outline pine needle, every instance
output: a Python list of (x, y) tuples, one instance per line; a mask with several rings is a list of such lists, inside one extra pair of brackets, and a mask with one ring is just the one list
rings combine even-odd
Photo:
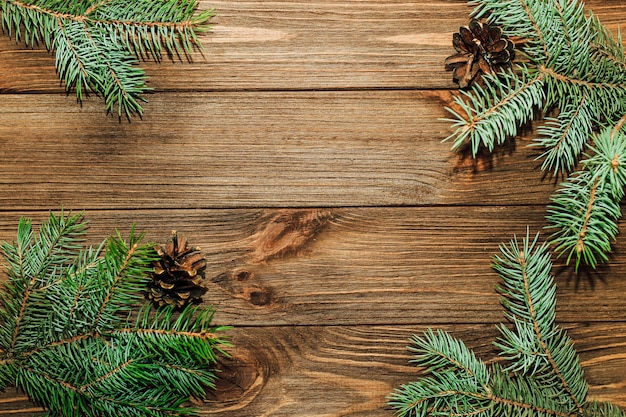
[(475, 6), (472, 16), (502, 27), (504, 35), (518, 40), (516, 47), (524, 62), (517, 62), (512, 70), (486, 77), (484, 86), (475, 85), (454, 99), (463, 112), (450, 111), (453, 132), (446, 140), (453, 140), (453, 150), (468, 146), (475, 156), (482, 148), (492, 152), (494, 147), (519, 133), (519, 127), (530, 120), (539, 111), (557, 116), (545, 118), (543, 125), (538, 128), (538, 136), (531, 145), (540, 151), (541, 169), (557, 177), (569, 177), (553, 197), (548, 213), (549, 228), (554, 230), (550, 240), (556, 251), (578, 267), (582, 263), (595, 267), (598, 263), (607, 261), (618, 230), (616, 224), (621, 215), (619, 205), (622, 198), (626, 169), (623, 163), (623, 147), (626, 142), (623, 126), (626, 119), (626, 59), (620, 36), (616, 38), (590, 13), (585, 12), (583, 2), (576, 0), (470, 0), (470, 4)]
[(211, 326), (214, 310), (190, 305), (177, 315), (171, 307), (159, 309), (144, 301), (140, 291), (148, 284), (152, 262), (158, 257), (153, 245), (140, 243), (143, 236), (132, 231), (127, 239), (118, 234), (106, 240), (97, 248), (83, 246), (87, 225), (80, 214), (62, 213), (58, 216), (52, 213), (36, 233), (32, 229), (32, 221), (24, 218), (19, 221), (17, 238), (14, 243), (3, 243), (1, 249), (5, 259), (9, 278), (4, 291), (0, 292), (0, 389), (13, 386), (25, 392), (31, 400), (49, 410), (49, 415), (100, 417), (189, 415), (195, 412), (185, 404), (192, 397), (203, 397), (205, 388), (214, 386), (216, 360), (228, 343), (220, 333), (226, 328)]
[(145, 73), (139, 66), (139, 60), (152, 59), (160, 62), (165, 54), (169, 57), (190, 60), (192, 52), (202, 49), (198, 34), (209, 30), (209, 21), (213, 15), (212, 10), (197, 12), (198, 0), (106, 0), (73, 0), (60, 2), (56, 0), (1, 0), (0, 19), (3, 31), (32, 47), (42, 44), (47, 50), (55, 52), (57, 72), (67, 91), (75, 91), (78, 100), (82, 101), (87, 94), (94, 93), (104, 99), (106, 111), (129, 119), (133, 116), (141, 116), (143, 111), (141, 103), (146, 101), (143, 95), (150, 91)]
[(461, 341), (442, 331), (427, 330), (423, 336), (413, 336), (409, 349), (422, 375), (420, 379), (397, 388), (389, 397), (389, 404), (395, 408), (397, 417), (457, 416), (508, 416), (583, 417), (625, 417), (626, 413), (610, 403), (597, 403), (587, 399), (588, 387), (581, 364), (572, 341), (564, 330), (556, 324), (556, 288), (551, 273), (552, 265), (547, 244), (538, 244), (538, 234), (533, 238), (528, 235), (520, 242), (515, 239), (500, 248), (500, 254), (494, 258), (494, 268), (503, 280), (498, 289), (508, 323), (499, 326), (500, 338), (494, 342), (507, 364), (496, 363), (488, 367)]

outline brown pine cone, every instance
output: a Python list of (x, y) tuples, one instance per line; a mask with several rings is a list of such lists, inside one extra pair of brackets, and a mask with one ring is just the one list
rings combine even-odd
[(453, 45), (457, 53), (445, 59), (446, 69), (454, 69), (453, 79), (458, 82), (461, 88), (466, 88), (477, 78), (481, 79), (483, 74), (493, 74), (499, 70), (510, 66), (515, 55), (514, 44), (507, 36), (502, 34), (502, 29), (497, 26), (472, 19), (469, 26), (460, 27), (459, 33), (453, 33)]
[(158, 305), (172, 305), (178, 307), (184, 307), (188, 302), (199, 300), (207, 290), (202, 284), (203, 280), (203, 270), (206, 265), (206, 261), (204, 256), (197, 247), (189, 247), (186, 239), (173, 231), (171, 238), (164, 247), (155, 247), (160, 259), (154, 263), (154, 270), (151, 280), (148, 285), (148, 298)]

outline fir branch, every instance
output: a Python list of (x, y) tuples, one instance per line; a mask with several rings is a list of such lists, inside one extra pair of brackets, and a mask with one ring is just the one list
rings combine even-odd
[(66, 89), (75, 89), (78, 99), (82, 100), (84, 91), (96, 91), (103, 96), (106, 106), (107, 112), (112, 112), (117, 105), (117, 115), (129, 117), (134, 114), (142, 115), (141, 100), (141, 93), (148, 90), (145, 84), (144, 72), (136, 66), (137, 60), (103, 31), (96, 27), (89, 27), (79, 22), (71, 22), (64, 24), (60, 21), (54, 43), (59, 74), (66, 84)]
[(402, 417), (451, 416), (500, 416), (529, 415), (547, 417), (600, 417), (605, 416), (624, 417), (626, 414), (613, 405), (596, 403), (587, 399), (588, 388), (580, 362), (571, 340), (563, 329), (556, 325), (556, 296), (555, 285), (550, 273), (552, 266), (547, 244), (538, 244), (538, 235), (532, 238), (528, 235), (520, 243), (515, 238), (509, 245), (500, 247), (500, 254), (494, 258), (494, 268), (503, 280), (498, 290), (502, 296), (501, 302), (510, 326), (500, 325), (501, 337), (494, 343), (509, 364), (505, 367), (497, 363), (487, 367), (461, 341), (442, 331), (427, 330), (422, 337), (415, 336), (411, 339), (414, 361), (423, 375), (419, 380), (404, 385), (392, 392), (388, 403), (396, 409), (396, 415)]
[(537, 383), (535, 379), (526, 375), (520, 375), (512, 374), (495, 363), (492, 367), (493, 376), (493, 394), (489, 397), (493, 404), (494, 415), (524, 415), (529, 412), (534, 416), (557, 417), (580, 417), (577, 413), (573, 413), (563, 410), (557, 393), (549, 387), (543, 386)]
[(409, 349), (417, 354), (412, 361), (418, 366), (425, 367), (432, 373), (442, 373), (455, 372), (463, 379), (471, 379), (476, 381), (482, 388), (486, 388), (489, 383), (489, 376), (485, 365), (475, 357), (473, 353), (461, 342), (451, 337), (448, 333), (440, 331), (435, 332), (429, 331), (422, 337), (414, 336), (412, 342), (415, 346)]
[(538, 129), (539, 137), (533, 145), (545, 149), (544, 153), (536, 159), (543, 159), (541, 170), (553, 171), (553, 175), (557, 176), (561, 172), (569, 171), (575, 166), (587, 140), (593, 129), (592, 111), (588, 94), (584, 91), (580, 99), (570, 101), (556, 118), (546, 118), (546, 123)]
[(480, 148), (485, 147), (490, 150), (494, 149), (495, 145), (503, 143), (506, 138), (517, 134), (517, 125), (531, 120), (533, 109), (541, 104), (543, 100), (543, 74), (517, 80), (513, 74), (502, 73), (499, 77), (491, 76), (485, 76), (490, 82), (484, 87), (475, 84), (471, 93), (462, 92), (466, 99), (456, 97), (455, 102), (466, 114), (460, 114), (449, 108), (446, 109), (454, 115), (456, 119), (450, 119), (457, 130), (445, 140), (454, 139), (453, 149), (458, 149), (466, 143), (470, 144), (473, 155), (476, 155)]
[(616, 220), (620, 215), (619, 207), (608, 194), (599, 188), (599, 178), (594, 178), (589, 171), (584, 171), (566, 181), (552, 198), (552, 203), (548, 209), (547, 221), (551, 224), (547, 227), (559, 228), (551, 237), (557, 255), (567, 254), (567, 263), (574, 257), (576, 269), (580, 264), (581, 260), (593, 267), (600, 261), (607, 261), (611, 243), (618, 231)]
[(594, 267), (599, 261), (605, 261), (618, 231), (617, 221), (621, 216), (620, 204), (626, 184), (626, 136), (621, 131), (626, 118), (623, 118), (615, 127), (605, 130), (595, 137), (595, 145), (590, 148), (591, 154), (587, 154), (587, 159), (582, 162), (582, 170), (574, 174), (561, 187), (553, 197), (548, 213), (549, 228), (557, 229), (551, 237), (557, 253), (567, 254), (568, 261), (573, 257), (577, 268), (581, 260)]
[(474, 156), (483, 148), (493, 152), (495, 145), (517, 135), (519, 127), (531, 119), (535, 111), (557, 115), (546, 119), (538, 129), (539, 137), (530, 144), (540, 150), (541, 169), (557, 177), (561, 175), (568, 178), (554, 195), (547, 216), (550, 228), (557, 229), (549, 239), (557, 253), (563, 255), (578, 268), (581, 262), (594, 267), (600, 262), (606, 261), (617, 232), (617, 221), (621, 216), (619, 205), (624, 193), (623, 142), (618, 140), (599, 146), (609, 129), (621, 133), (626, 107), (626, 57), (620, 35), (616, 38), (590, 13), (586, 13), (582, 2), (578, 0), (472, 0), (468, 3), (475, 6), (472, 16), (485, 19), (492, 25), (501, 25), (504, 35), (517, 40), (517, 52), (527, 58), (522, 62), (516, 62), (512, 71), (484, 77), (485, 86), (475, 86), (454, 98), (458, 112), (450, 109), (453, 133), (445, 139), (453, 142), (452, 149), (469, 147)]
[(33, 291), (58, 276), (57, 268), (68, 263), (77, 248), (76, 244), (85, 233), (86, 223), (81, 222), (82, 215), (72, 215), (65, 217), (62, 212), (60, 217), (51, 215), (49, 221), (42, 226), (38, 238), (33, 238), (31, 230), (31, 219), (21, 219), (17, 230), (23, 236), (18, 236), (18, 246), (11, 248), (6, 243), (2, 245), (2, 250), (9, 253), (19, 253), (18, 271), (12, 270), (10, 275), (11, 283), (7, 286), (8, 294), (0, 299), (6, 309), (7, 313), (1, 316), (9, 319), (3, 327), (3, 332), (11, 330), (10, 341), (2, 346), (9, 357), (22, 350), (30, 344), (29, 340), (33, 333), (40, 330), (38, 326), (24, 319), (29, 307), (30, 297)]
[(132, 228), (128, 243), (119, 235), (109, 240), (104, 258), (104, 274), (105, 280), (101, 284), (104, 290), (100, 298), (96, 314), (92, 322), (93, 329), (97, 332), (105, 331), (119, 326), (122, 313), (131, 311), (138, 303), (143, 298), (132, 289), (144, 287), (148, 283), (147, 275), (151, 270), (151, 264), (157, 257), (152, 247), (144, 245), (140, 247), (138, 242), (142, 239), (142, 235), (137, 236)]
[(138, 312), (136, 321), (131, 324), (132, 310), (140, 305), (139, 291), (147, 285), (149, 267), (157, 255), (153, 245), (140, 243), (142, 236), (132, 230), (127, 241), (118, 234), (96, 248), (84, 248), (76, 243), (86, 230), (81, 215), (57, 216), (52, 213), (36, 235), (29, 219), (20, 220), (17, 243), (2, 243), (9, 274), (6, 292), (1, 293), (0, 336), (0, 387), (14, 386), (24, 391), (32, 400), (48, 409), (50, 415), (113, 416), (161, 417), (194, 413), (185, 404), (190, 396), (202, 396), (205, 388), (214, 386), (215, 374), (213, 366), (228, 344), (219, 333), (227, 328), (211, 326), (214, 310), (189, 305), (177, 316), (172, 308), (157, 310), (149, 304)]
[[(495, 258), (494, 269), (498, 272), (505, 284), (497, 289), (503, 295), (502, 304), (506, 311), (505, 315), (515, 326), (515, 335), (503, 325), (500, 329), (504, 337), (496, 344), (509, 359), (515, 361), (514, 369), (523, 372), (531, 370), (538, 382), (546, 381), (546, 385), (562, 393), (580, 414), (587, 390), (580, 365), (574, 351), (570, 347), (569, 341), (555, 324), (556, 302), (556, 287), (549, 273), (552, 266), (547, 246), (537, 247), (538, 234), (533, 241), (526, 237), (521, 249), (516, 241), (510, 242), (510, 247), (501, 246), (500, 250), (502, 255)], [(520, 350), (519, 346), (533, 346), (533, 351), (529, 354), (527, 349)]]
[(131, 3), (121, 0), (111, 0), (87, 13), (90, 23), (106, 28), (111, 32), (116, 34), (126, 47), (131, 50), (139, 57), (145, 58), (152, 57), (160, 62), (164, 50), (170, 57), (183, 55), (187, 59), (191, 59), (192, 50), (202, 48), (197, 33), (207, 30), (209, 21), (213, 14), (210, 10), (194, 14), (195, 4), (191, 2), (171, 1), (163, 1), (156, 12), (154, 2), (147, 1)]
[(171, 57), (191, 59), (193, 51), (202, 49), (198, 34), (209, 29), (209, 21), (213, 15), (211, 10), (197, 12), (198, 0), (141, 0), (129, 2), (122, 0), (75, 0), (64, 2), (52, 0), (35, 0), (28, 2), (17, 0), (2, 0), (0, 12), (3, 31), (33, 47), (41, 43), (50, 51), (56, 51), (56, 64), (59, 75), (68, 91), (74, 90), (79, 101), (90, 91), (103, 97), (108, 112), (129, 118), (134, 115), (142, 115), (143, 94), (151, 90), (147, 87), (145, 73), (138, 65), (138, 59), (152, 58), (160, 62), (164, 53)]

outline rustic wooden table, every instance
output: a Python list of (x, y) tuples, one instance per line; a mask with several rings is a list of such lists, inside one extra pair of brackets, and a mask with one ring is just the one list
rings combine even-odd
[[(455, 91), (450, 72), (443, 71), (443, 59), (452, 53), (451, 34), (467, 22), (470, 9), (462, 0), (232, 1), (202, 1), (201, 8), (216, 8), (213, 32), (202, 36), (206, 54), (194, 56), (194, 63), (145, 63), (154, 94), (149, 95), (143, 120), (121, 121), (105, 115), (102, 101), (94, 96), (80, 105), (58, 85), (52, 55), (0, 36), (0, 240), (13, 240), (19, 216), (27, 215), (39, 222), (52, 209), (86, 210), (94, 243), (114, 232), (127, 230), (134, 221), (154, 241), (166, 241), (173, 227), (202, 247), (208, 258), (206, 303), (217, 307), (216, 324), (233, 325), (231, 359), (222, 360), (217, 390), (208, 393), (201, 413), (228, 416), (392, 416), (385, 398), (393, 388), (416, 378), (406, 347), (410, 336), (431, 326), (445, 328), (463, 340), (485, 360), (493, 360), (495, 328), (503, 316), (494, 287), (498, 278), (489, 265), (500, 243), (544, 226), (545, 207), (556, 184), (542, 177), (526, 145), (532, 133), (492, 156), (473, 160), (456, 155), (441, 140), (449, 134), (449, 124), (440, 120)], [(557, 267), (558, 320), (573, 336), (591, 387), (590, 396), (626, 406), (626, 240), (620, 236), (611, 262), (597, 271), (575, 275), (570, 268)], [(612, 30), (626, 20), (624, 0), (593, 0), (586, 3)], [(24, 416), (40, 410), (17, 391), (7, 391), (0, 399), (0, 415)]]

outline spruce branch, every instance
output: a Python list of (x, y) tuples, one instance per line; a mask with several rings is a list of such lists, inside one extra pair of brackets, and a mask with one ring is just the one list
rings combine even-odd
[(142, 114), (143, 95), (150, 90), (146, 83), (145, 72), (138, 66), (140, 59), (154, 59), (161, 62), (163, 55), (191, 60), (191, 52), (202, 49), (198, 34), (209, 29), (209, 21), (213, 14), (210, 10), (197, 12), (198, 0), (139, 0), (135, 1), (113, 0), (74, 0), (63, 2), (52, 0), (2, 0), (0, 12), (3, 31), (32, 47), (42, 44), (50, 51), (55, 51), (57, 71), (68, 92), (74, 90), (79, 101), (87, 94), (91, 92), (103, 97), (108, 112), (127, 117)]
[(581, 161), (581, 170), (572, 174), (556, 193), (548, 210), (548, 218), (551, 228), (557, 229), (552, 238), (557, 253), (567, 253), (568, 260), (576, 256), (576, 267), (582, 258), (588, 265), (595, 266), (599, 260), (604, 261), (608, 259), (606, 255), (610, 250), (611, 244), (618, 232), (617, 222), (621, 216), (620, 205), (626, 183), (626, 136), (621, 131), (621, 125), (611, 129), (604, 129), (602, 133), (595, 136), (595, 142), (585, 160)]
[(454, 115), (456, 119), (449, 119), (456, 128), (455, 132), (445, 140), (453, 139), (455, 149), (469, 142), (474, 157), (483, 146), (492, 151), (496, 145), (504, 142), (506, 138), (517, 134), (517, 126), (526, 122), (533, 117), (533, 108), (540, 106), (544, 100), (543, 81), (543, 75), (522, 77), (518, 79), (514, 74), (502, 72), (499, 77), (488, 75), (484, 77), (489, 83), (484, 87), (477, 84), (473, 86), (473, 94), (462, 92), (462, 97), (455, 97), (454, 102), (466, 113), (461, 115), (448, 107), (448, 111)]
[(409, 350), (414, 354), (412, 362), (420, 368), (423, 375), (420, 379), (397, 388), (390, 396), (389, 402), (396, 410), (396, 415), (402, 417), (437, 416), (510, 416), (527, 415), (551, 417), (600, 417), (604, 416), (625, 417), (626, 413), (609, 403), (598, 403), (588, 398), (588, 385), (572, 341), (564, 330), (556, 324), (556, 288), (551, 273), (552, 265), (547, 244), (539, 244), (537, 235), (533, 238), (528, 235), (520, 242), (515, 238), (507, 245), (500, 245), (500, 254), (494, 257), (493, 266), (503, 282), (497, 287), (508, 323), (498, 326), (501, 335), (494, 343), (507, 364), (495, 363), (488, 367), (462, 342), (444, 331), (428, 329), (422, 336), (413, 336)]
[(538, 148), (542, 170), (551, 175), (568, 177), (553, 197), (546, 217), (553, 234), (549, 239), (558, 254), (563, 255), (578, 268), (581, 262), (594, 267), (600, 262), (607, 261), (611, 246), (618, 232), (616, 224), (621, 215), (619, 205), (624, 193), (623, 136), (622, 130), (626, 113), (626, 59), (620, 34), (615, 38), (592, 13), (587, 13), (580, 0), (470, 0), (469, 4), (475, 6), (472, 17), (486, 20), (491, 25), (498, 25), (509, 39), (515, 39), (517, 56), (523, 57), (508, 70), (485, 76), (482, 85), (475, 84), (454, 99), (456, 111), (449, 108), (453, 132), (446, 140), (452, 140), (454, 150), (468, 146), (474, 156), (483, 148), (491, 151), (508, 138), (516, 136), (521, 125), (532, 119), (535, 112), (543, 113), (544, 123), (537, 129), (538, 137), (529, 145)]
[(141, 243), (142, 235), (132, 230), (126, 240), (119, 234), (106, 240), (97, 248), (83, 246), (87, 223), (78, 215), (62, 213), (58, 216), (51, 213), (49, 219), (35, 232), (29, 219), (20, 219), (16, 242), (2, 244), (9, 280), (0, 296), (0, 388), (14, 386), (24, 391), (30, 399), (46, 408), (50, 415), (77, 416), (168, 416), (193, 414), (194, 410), (185, 405), (189, 397), (203, 397), (205, 387), (213, 387), (215, 378), (214, 365), (228, 343), (219, 332), (226, 328), (211, 326), (214, 310), (190, 305), (177, 314), (172, 307), (156, 308), (149, 303), (140, 308), (144, 298), (141, 292), (149, 280), (152, 262), (158, 257), (153, 245)]

